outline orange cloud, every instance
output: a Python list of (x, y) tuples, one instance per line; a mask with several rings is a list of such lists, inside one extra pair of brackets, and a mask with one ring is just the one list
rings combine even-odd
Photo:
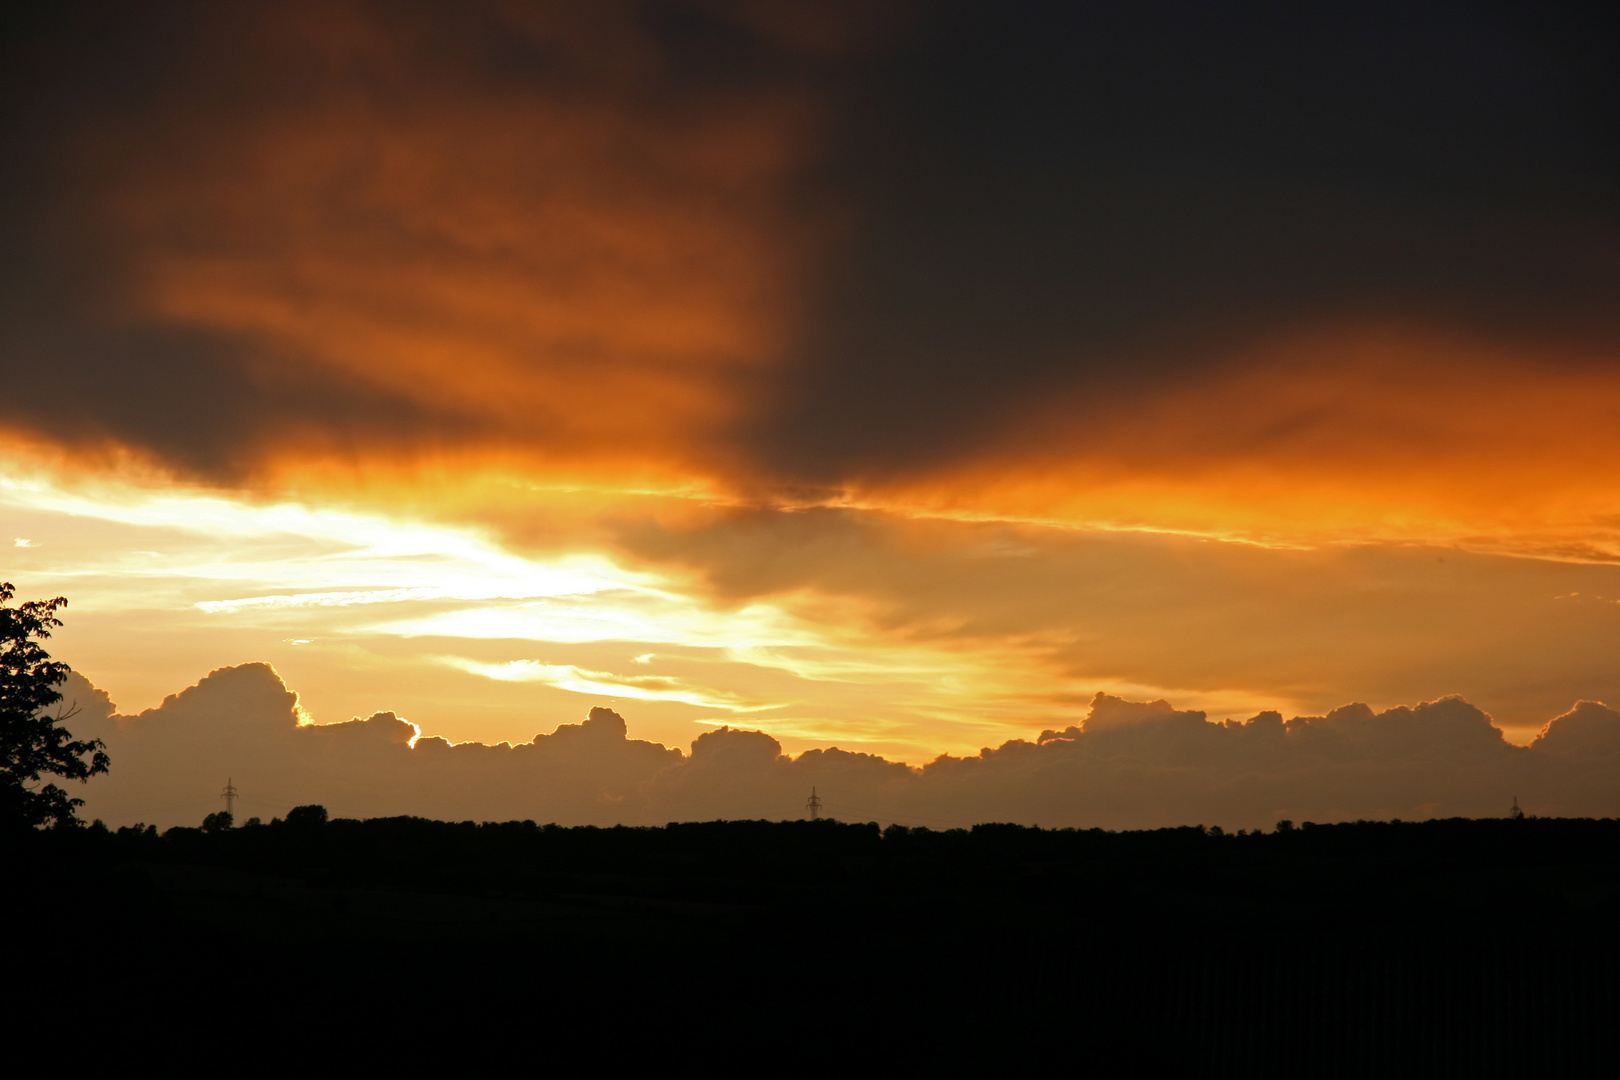
[[(303, 63), (319, 72), (303, 92), (263, 97), (251, 111), (227, 100), (165, 134), (123, 178), (106, 212), (127, 246), (135, 290), (129, 301), (141, 317), (252, 343), (250, 365), (273, 381), (279, 368), (312, 368), (450, 420), (456, 443), (545, 463), (548, 474), (679, 473), (710, 456), (715, 433), (742, 408), (748, 373), (772, 362), (793, 320), (792, 282), (808, 246), (780, 209), (781, 190), (803, 161), (815, 124), (815, 105), (789, 83), (766, 81), (744, 96), (713, 102), (670, 76), (659, 48), (622, 11), (550, 9), (500, 14), (511, 47), (550, 51), (564, 75), (542, 69), (491, 74), (467, 41), (429, 39), (440, 28), (322, 8), (271, 24), (255, 51), (265, 67)], [(291, 411), (258, 452), (262, 465), (332, 452), (342, 435)], [(383, 448), (420, 450), (421, 431), (373, 433)]]
[[(1201, 220), (1202, 196), (1118, 208), (1141, 233), (1096, 233), (1100, 259), (1137, 234), (1142, 262), (1099, 277), (1087, 263), (1018, 263), (1016, 240), (1084, 239), (1117, 192), (1086, 167), (1054, 158), (1096, 206), (1071, 220), (968, 181), (995, 161), (955, 138), (986, 118), (901, 112), (889, 128), (860, 126), (889, 100), (848, 61), (924, 47), (896, 30), (929, 15), (834, 5), (792, 14), (721, 4), (475, 5), (456, 16), (351, 3), (221, 12), (182, 26), (134, 21), (156, 53), (141, 96), (120, 92), (118, 55), (82, 60), (87, 105), (65, 95), (37, 153), (75, 180), (39, 203), (43, 244), (82, 271), (40, 335), (57, 334), (74, 424), (11, 408), (10, 438), (92, 449), (91, 470), (123, 455), (153, 468), (278, 494), (495, 523), (529, 543), (543, 517), (579, 538), (650, 491), (672, 499), (649, 512), (681, 516), (680, 498), (779, 506), (840, 504), (939, 516), (1172, 530), (1293, 544), (1348, 537), (1481, 542), (1580, 558), (1613, 556), (1620, 389), (1602, 320), (1576, 303), (1572, 317), (1598, 345), (1568, 345), (1556, 311), (1514, 339), (1477, 317), (1496, 276), (1471, 285), (1451, 233), (1431, 237), (1459, 292), (1455, 318), (1426, 308), (1406, 277), (1370, 299), (1360, 266), (1412, 244), (1398, 191), (1375, 232), (1396, 246), (1363, 250), (1332, 193), (1315, 193), (1334, 225), (1311, 260), (1296, 261), (1290, 223), (1241, 190), (1219, 203), (1283, 246), (1262, 259), (1228, 237), (1215, 244), (1243, 280), (1227, 284), (1158, 226), (1160, 208)], [(1523, 206), (1509, 199), (1502, 251), (1567, 252), (1578, 301), (1603, 268), (1601, 243), (1559, 228), (1521, 235)], [(965, 211), (1006, 212), (1007, 267), (982, 265)], [(1316, 313), (1276, 297), (1282, 282), (1319, 263), (1329, 288)], [(1010, 148), (1042, 162), (1060, 149), (1043, 140)], [(1223, 321), (1207, 309), (1229, 291), (1233, 312)]]
[(1131, 395), (1093, 397), (1091, 387), (1055, 385), (1037, 399), (1016, 401), (998, 430), (963, 457), (910, 475), (878, 476), (851, 486), (849, 502), (948, 517), (1019, 520), (1110, 528), (1141, 528), (1288, 545), (1343, 540), (1427, 541), (1571, 558), (1620, 559), (1620, 437), (1620, 378), (1608, 353), (1489, 341), (1396, 328), (1351, 329), (1298, 335)]
[[(1614, 362), (1608, 186), (1593, 188), (1583, 133), (1612, 105), (1563, 69), (1510, 116), (1476, 101), (1465, 125), (1433, 111), (1432, 70), (1383, 65), (1405, 117), (1340, 110), (1361, 99), (1304, 58), (1279, 114), (1252, 108), (1251, 66), (1216, 47), (1166, 52), (1155, 20), (1111, 30), (1059, 5), (1011, 21), (988, 8), (694, 3), (224, 6), (179, 18), (148, 8), (106, 13), (99, 36), (46, 11), (19, 36), (14, 79), (27, 91), (8, 153), (0, 226), (14, 251), (0, 332), (11, 381), (0, 403), (1, 483), (32, 468), (101, 508), (176, 497), (165, 513), (86, 528), (84, 508), (43, 501), (15, 557), (62, 592), (117, 597), (92, 654), (148, 693), (174, 672), (251, 658), (326, 667), (299, 680), (316, 701), (373, 661), (452, 715), (472, 682), (507, 726), (530, 694), (612, 684), (731, 704), (793, 701), (795, 738), (865, 731), (890, 754), (960, 747), (1038, 707), (1060, 724), (1098, 688), (1216, 706), (1321, 708), (1355, 691), (1388, 703), (1463, 690), (1518, 727), (1573, 695), (1612, 697), (1612, 606), (1552, 598), (1616, 592), (1598, 562), (1620, 557), (1620, 379)], [(484, 550), (447, 584), (442, 546), (337, 573), (325, 536), (290, 543), (271, 519), (283, 505), (359, 513), (340, 543), (436, 523), (518, 560), (593, 554), (652, 590), (617, 609), (620, 656), (606, 645), (616, 601), (547, 620), (499, 608), (507, 572)], [(614, 676), (654, 644), (719, 649), (763, 622), (794, 633), (739, 647), (728, 668)], [(1553, 569), (1477, 559), (1434, 570), (1456, 548), (1545, 557)], [(359, 595), (420, 608), (388, 625), (360, 625)], [(488, 680), (431, 661), (439, 655), (549, 680)], [(253, 514), (232, 533), (203, 506), (211, 494)], [(1161, 71), (1208, 88), (1194, 101), (1161, 94)], [(129, 627), (142, 620), (174, 635), (139, 647)], [(1489, 69), (1462, 43), (1457, 78)]]

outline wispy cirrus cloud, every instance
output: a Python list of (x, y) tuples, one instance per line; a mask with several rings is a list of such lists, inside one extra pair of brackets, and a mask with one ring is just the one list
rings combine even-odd
[(542, 683), (578, 693), (659, 701), (676, 701), (695, 706), (738, 712), (752, 712), (781, 707), (779, 703), (751, 700), (730, 692), (696, 686), (680, 678), (652, 675), (626, 675), (587, 669), (574, 665), (557, 665), (531, 659), (514, 660), (503, 663), (487, 663), (456, 656), (445, 656), (437, 659), (447, 666), (499, 681)]
[(514, 592), (509, 590), (469, 588), (421, 587), (266, 595), (229, 600), (199, 601), (194, 604), (197, 609), (210, 613), (228, 613), (259, 608), (346, 607), (361, 605), (449, 600), (525, 599), (535, 595), (531, 592)]

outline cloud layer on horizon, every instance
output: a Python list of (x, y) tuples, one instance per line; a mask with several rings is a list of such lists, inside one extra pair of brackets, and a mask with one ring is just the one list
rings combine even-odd
[(114, 769), (83, 788), (87, 814), (114, 823), (194, 824), (219, 807), (215, 794), (229, 777), (243, 793), (238, 818), (276, 816), (296, 804), (320, 802), (339, 816), (417, 815), (457, 820), (529, 819), (567, 824), (659, 824), (671, 820), (798, 817), (813, 786), (835, 817), (945, 828), (996, 820), (1053, 826), (1141, 828), (1198, 823), (1234, 828), (1268, 827), (1282, 818), (1321, 821), (1502, 815), (1516, 796), (1526, 813), (1568, 816), (1620, 816), (1620, 711), (1585, 701), (1549, 722), (1529, 748), (1510, 745), (1482, 711), (1457, 697), (1376, 712), (1361, 704), (1286, 721), (1274, 711), (1220, 724), (1162, 701), (1134, 702), (1098, 693), (1083, 723), (961, 757), (943, 755), (919, 768), (833, 747), (787, 756), (767, 733), (721, 726), (695, 739), (689, 753), (628, 737), (625, 719), (605, 707), (521, 745), (448, 744), (388, 712), (329, 726), (300, 723), (296, 697), (267, 664), (218, 669), (196, 685), (135, 716), (118, 716), (106, 696), (75, 674), (65, 693), (81, 710), (70, 723), (76, 736), (106, 739)]

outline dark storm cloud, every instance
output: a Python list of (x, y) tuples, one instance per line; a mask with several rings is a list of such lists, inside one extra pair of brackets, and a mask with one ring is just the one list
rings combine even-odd
[(844, 129), (820, 175), (849, 215), (842, 255), (829, 261), (781, 408), (761, 423), (762, 440), (789, 471), (826, 480), (973, 454), (1053, 389), (1073, 393), (1075, 429), (1102, 413), (1131, 409), (1172, 382), (1300, 325), (1393, 321), (1510, 339), (1616, 343), (1617, 54), (1611, 21), (1597, 9), (1572, 5), (997, 4), (931, 4), (913, 34), (859, 70), (845, 89)]
[[(602, 4), (44, 5), (15, 16), (6, 36), (0, 345), (7, 382), (0, 423), (71, 443), (123, 442), (191, 472), (240, 476), (262, 457), (377, 445), (492, 445), (589, 455), (596, 440), (648, 461), (688, 455), (706, 468), (816, 483), (912, 469), (972, 454), (1057, 390), (1073, 399), (1078, 437), (1098, 410), (1129, 411), (1171, 383), (1300, 324), (1397, 320), (1482, 336), (1614, 346), (1616, 47), (1601, 12), (1569, 5), (779, 5), (686, 2)], [(692, 450), (741, 437), (745, 453)], [(666, 439), (635, 442), (664, 423)]]
[(406, 401), (275, 352), (251, 335), (178, 326), (150, 317), (138, 301), (140, 267), (107, 213), (107, 202), (157, 162), (181, 171), (216, 152), (232, 126), (312, 81), (255, 61), (248, 42), (254, 23), (201, 3), (148, 6), (90, 4), (32, 8), (13, 18), (5, 46), (4, 167), (0, 175), (0, 234), (8, 254), (0, 274), (0, 318), (6, 387), (0, 398), (0, 420), (77, 445), (117, 440), (184, 467), (228, 473), (242, 470), (268, 437), (286, 436), (289, 423), (330, 436), (346, 430), (368, 436), (397, 425), (430, 426), (435, 419)]
[(0, 344), (7, 379), (0, 424), (74, 445), (123, 444), (188, 472), (237, 479), (267, 458), (382, 447), (524, 446), (543, 452), (588, 441), (575, 399), (593, 391), (637, 429), (656, 427), (638, 393), (675, 416), (723, 411), (731, 370), (759, 365), (779, 320), (779, 261), (795, 241), (772, 221), (773, 184), (795, 158), (814, 107), (800, 88), (814, 59), (862, 36), (837, 4), (798, 14), (722, 3), (465, 4), (354, 3), (89, 5), (32, 7), (7, 26), (0, 236), (7, 254), (0, 286)]

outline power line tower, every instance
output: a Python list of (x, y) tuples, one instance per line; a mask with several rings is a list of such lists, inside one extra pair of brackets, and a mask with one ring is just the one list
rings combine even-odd
[(1524, 815), (1518, 804), (1516, 794), (1513, 798), (1513, 805), (1509, 813), (1509, 818), (1517, 820), (1523, 819)]
[(234, 803), (239, 794), (232, 781), (229, 777), (227, 783), (220, 796), (227, 803), (226, 812), (234, 818)]
[(811, 795), (806, 804), (806, 808), (808, 812), (810, 820), (815, 820), (819, 819), (822, 804), (816, 792), (816, 790), (813, 786)]

